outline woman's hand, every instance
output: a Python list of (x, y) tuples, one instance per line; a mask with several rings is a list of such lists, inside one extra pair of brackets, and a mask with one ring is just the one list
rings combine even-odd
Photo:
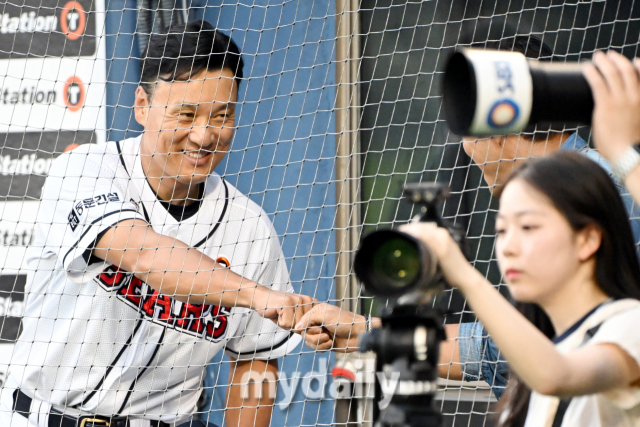
[(475, 270), (466, 259), (460, 248), (446, 228), (439, 227), (433, 223), (416, 222), (402, 226), (400, 230), (420, 240), (429, 247), (436, 259), (447, 281), (451, 286), (464, 288), (465, 282)]
[(295, 330), (299, 331), (308, 347), (318, 351), (332, 350), (337, 351), (352, 352), (358, 350), (358, 337), (366, 328), (364, 316), (342, 309), (336, 306), (325, 303), (321, 303), (316, 305), (302, 317), (295, 327)]
[(595, 146), (602, 156), (614, 164), (632, 145), (640, 142), (640, 82), (639, 78), (640, 64), (640, 59), (636, 58), (633, 63), (622, 55), (614, 51), (606, 53), (598, 52), (594, 54), (592, 63), (585, 64), (583, 71), (585, 77), (590, 84), (594, 100), (594, 107), (592, 123), (592, 129)]

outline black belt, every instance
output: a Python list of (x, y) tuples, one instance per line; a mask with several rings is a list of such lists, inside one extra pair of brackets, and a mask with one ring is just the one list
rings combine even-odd
[[(131, 427), (127, 417), (108, 417), (96, 415), (84, 416), (76, 418), (58, 412), (52, 409), (48, 417), (48, 427)], [(13, 392), (13, 411), (27, 418), (29, 417), (32, 400), (31, 398), (18, 389)], [(168, 427), (171, 425), (164, 422), (156, 420), (149, 420), (150, 427)]]

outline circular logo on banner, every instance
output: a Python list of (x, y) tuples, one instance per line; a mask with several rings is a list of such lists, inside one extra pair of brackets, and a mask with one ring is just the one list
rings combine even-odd
[(491, 127), (498, 128), (502, 128), (507, 127), (514, 123), (519, 114), (518, 106), (511, 100), (505, 99), (496, 102), (489, 111), (488, 118), (488, 123)]
[(63, 96), (65, 103), (70, 111), (74, 112), (80, 110), (84, 104), (85, 96), (85, 89), (83, 84), (81, 80), (75, 76), (71, 76), (65, 83), (63, 91)]
[(71, 0), (64, 5), (60, 18), (61, 31), (66, 35), (69, 40), (76, 40), (83, 35), (86, 27), (86, 14), (84, 9), (80, 3), (74, 0)]

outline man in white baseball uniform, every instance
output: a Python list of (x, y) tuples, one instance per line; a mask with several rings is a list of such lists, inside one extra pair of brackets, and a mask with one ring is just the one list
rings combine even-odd
[(135, 118), (145, 129), (140, 137), (102, 144), (82, 146), (55, 159), (43, 190), (33, 244), (27, 256), (30, 268), (22, 332), (15, 347), (6, 384), (0, 397), (0, 427), (166, 427), (188, 422), (195, 408), (206, 363), (222, 349), (234, 360), (227, 399), (226, 425), (267, 427), (269, 423), (274, 396), (255, 393), (244, 401), (239, 382), (252, 370), (275, 379), (278, 358), (288, 353), (300, 340), (289, 331), (311, 307), (312, 298), (293, 293), (277, 235), (265, 212), (213, 171), (228, 151), (233, 135), (238, 86), (242, 76), (242, 58), (234, 42), (203, 20), (170, 29), (166, 34), (151, 36), (143, 64), (141, 83), (136, 92)]

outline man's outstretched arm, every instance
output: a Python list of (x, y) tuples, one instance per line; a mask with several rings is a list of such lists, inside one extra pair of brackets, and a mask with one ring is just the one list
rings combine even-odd
[(99, 239), (93, 252), (95, 256), (134, 274), (159, 292), (183, 301), (197, 304), (204, 303), (222, 306), (233, 306), (250, 308), (257, 311), (261, 316), (272, 320), (285, 329), (290, 329), (311, 308), (312, 298), (307, 296), (272, 290), (247, 279), (218, 264), (208, 256), (178, 240), (155, 232), (145, 221), (134, 219), (120, 222), (111, 228)]

